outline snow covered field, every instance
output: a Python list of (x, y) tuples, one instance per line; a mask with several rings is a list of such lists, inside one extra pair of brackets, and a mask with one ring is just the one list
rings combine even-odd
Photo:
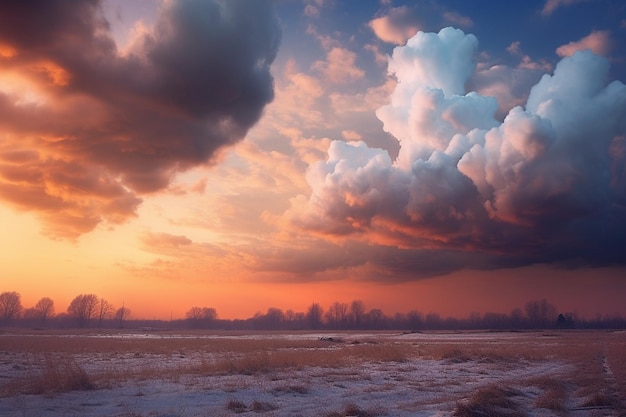
[(227, 416), (443, 416), (609, 416), (626, 415), (623, 396), (626, 389), (626, 332), (560, 332), (438, 333), (302, 333), (208, 334), (134, 333), (46, 334), (0, 333), (0, 416), (126, 416), (130, 417)]

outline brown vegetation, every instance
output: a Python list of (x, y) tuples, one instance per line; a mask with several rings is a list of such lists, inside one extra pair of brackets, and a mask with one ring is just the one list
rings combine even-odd
[(96, 389), (96, 385), (92, 382), (91, 378), (77, 362), (71, 359), (54, 358), (50, 355), (45, 355), (42, 362), (39, 358), (37, 365), (38, 371), (30, 371), (27, 376), (10, 381), (2, 390), (10, 395), (21, 394), (48, 394), (73, 391), (90, 390)]
[[(395, 378), (417, 388), (430, 382), (405, 379), (404, 372), (420, 366), (426, 360), (454, 369), (464, 368), (503, 373), (534, 363), (556, 363), (560, 372), (507, 381), (503, 385), (467, 386), (458, 381), (432, 381), (438, 384), (458, 384), (460, 396), (445, 401), (457, 401), (455, 415), (462, 417), (492, 415), (518, 417), (526, 415), (529, 407), (542, 408), (560, 414), (579, 408), (607, 408), (623, 413), (624, 357), (626, 350), (626, 332), (581, 332), (573, 331), (481, 334), (465, 333), (454, 335), (434, 333), (415, 335), (380, 333), (346, 333), (324, 337), (303, 334), (293, 338), (277, 333), (242, 334), (229, 332), (217, 333), (190, 332), (174, 335), (164, 332), (143, 337), (129, 337), (123, 332), (95, 333), (85, 330), (73, 336), (62, 331), (23, 335), (17, 333), (0, 335), (4, 358), (20, 358), (20, 374), (0, 387), (0, 395), (31, 394), (52, 394), (65, 391), (104, 388), (131, 381), (155, 379), (177, 381), (182, 377), (232, 376), (241, 375), (266, 378), (277, 373), (311, 369), (337, 384), (366, 377), (359, 369), (383, 363), (396, 370)], [(313, 388), (310, 381), (285, 381), (268, 387), (266, 392), (276, 395), (311, 395)], [(275, 405), (263, 401), (239, 403), (234, 399), (225, 406), (232, 412), (265, 412)], [(378, 411), (349, 404), (326, 415), (330, 416), (378, 416)], [(138, 362), (143, 366), (128, 366)]]
[(509, 388), (503, 388), (495, 386), (488, 386), (477, 391), (466, 401), (458, 402), (453, 415), (457, 417), (523, 417), (527, 414), (519, 409), (519, 405), (515, 398), (522, 395), (519, 391)]

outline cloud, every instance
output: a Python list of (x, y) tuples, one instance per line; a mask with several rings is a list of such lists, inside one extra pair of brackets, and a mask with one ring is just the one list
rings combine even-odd
[(328, 53), (325, 61), (318, 61), (313, 64), (313, 68), (323, 74), (324, 77), (329, 81), (333, 83), (344, 83), (364, 78), (365, 72), (356, 65), (356, 55), (355, 53), (344, 48), (334, 47)]
[(443, 16), (444, 20), (450, 24), (465, 28), (472, 27), (474, 23), (471, 18), (462, 15), (457, 12), (449, 11), (448, 12), (444, 12)]
[[(6, 148), (24, 152), (36, 151), (39, 157), (11, 170), (22, 170), (29, 181), (16, 182), (4, 167), (0, 181), (3, 198), (24, 208), (39, 211), (53, 229), (57, 210), (66, 219), (74, 218), (77, 226), (70, 236), (86, 232), (103, 220), (115, 222), (133, 216), (142, 194), (165, 189), (176, 172), (214, 161), (222, 149), (240, 140), (259, 118), (266, 104), (273, 100), (273, 80), (269, 69), (276, 55), (280, 36), (278, 22), (270, 2), (180, 0), (163, 3), (154, 26), (141, 31), (123, 54), (118, 51), (98, 1), (75, 2), (63, 0), (33, 2), (5, 2), (0, 5), (0, 43), (10, 48), (11, 54), (3, 53), (0, 74), (0, 119)], [(29, 192), (19, 197), (11, 190), (18, 187)], [(82, 181), (86, 172), (91, 182)]]
[[(477, 49), (476, 37), (447, 27), (437, 34), (419, 32), (403, 46), (395, 48), (389, 63), (389, 72), (399, 80), (388, 104), (381, 107), (376, 114), (400, 145), (398, 157), (392, 160), (386, 150), (371, 148), (362, 142), (332, 141), (329, 147), (327, 159), (310, 165), (306, 176), (312, 195), (295, 198), (285, 215), (294, 225), (337, 242), (361, 241), (375, 248), (394, 247), (411, 253), (431, 275), (452, 269), (509, 267), (541, 263), (600, 265), (625, 263), (620, 250), (626, 243), (626, 184), (625, 180), (626, 86), (617, 80), (606, 85), (609, 64), (607, 59), (584, 50), (562, 60), (551, 75), (545, 74), (530, 90), (524, 107), (513, 107), (501, 122), (494, 117), (498, 107), (496, 99), (464, 90), (475, 70), (473, 56)], [(391, 260), (378, 258), (375, 262), (384, 269)], [(419, 263), (406, 266), (418, 274), (421, 267)]]
[(372, 53), (376, 62), (379, 64), (387, 64), (387, 57), (380, 49), (377, 45), (369, 44), (364, 45), (364, 49)]
[(495, 65), (482, 69), (478, 70), (473, 74), (468, 83), (468, 87), (483, 96), (490, 96), (496, 98), (498, 105), (498, 110), (495, 117), (500, 121), (504, 119), (511, 109), (517, 106), (522, 106), (526, 102), (531, 87), (536, 84), (544, 73), (542, 69), (538, 68), (531, 68), (521, 65), (516, 68), (509, 67), (505, 65)]
[(362, 139), (362, 136), (357, 132), (353, 130), (343, 130), (341, 133), (343, 138), (348, 141), (358, 141)]
[(506, 49), (506, 51), (510, 53), (511, 55), (518, 56), (522, 55), (522, 52), (520, 46), (520, 42), (518, 41), (513, 41)]
[(556, 50), (557, 55), (561, 57), (571, 56), (578, 51), (589, 49), (595, 54), (600, 55), (607, 56), (612, 46), (612, 42), (608, 31), (592, 31), (590, 34), (576, 42), (571, 42), (565, 45), (560, 46)]
[(391, 8), (388, 15), (379, 17), (374, 19), (369, 22), (369, 26), (378, 38), (385, 42), (401, 45), (405, 43), (407, 39), (414, 35), (419, 29), (417, 18), (414, 11), (406, 6), (401, 6), (396, 8)]
[(543, 60), (535, 61), (521, 49), (521, 42), (513, 41), (505, 50), (514, 57), (519, 57), (520, 61), (515, 68), (500, 64), (495, 65), (489, 64), (489, 57), (483, 57), (479, 63), (477, 69), (472, 75), (466, 87), (471, 91), (475, 91), (484, 96), (495, 97), (498, 103), (497, 119), (502, 121), (512, 108), (523, 105), (526, 101), (531, 87), (536, 84), (544, 73), (552, 70), (551, 64)]
[(91, 230), (104, 218), (113, 224), (123, 222), (133, 213), (142, 200), (127, 190), (103, 169), (87, 165), (78, 161), (68, 161), (44, 159), (38, 152), (30, 150), (0, 150), (0, 198), (24, 210), (37, 210), (45, 222), (44, 232), (48, 235), (71, 238)]
[(306, 16), (314, 18), (318, 18), (320, 14), (320, 10), (316, 7), (313, 5), (309, 4), (305, 6), (304, 13)]
[(543, 7), (541, 11), (542, 16), (550, 16), (553, 12), (562, 7), (565, 7), (584, 2), (588, 1), (590, 0), (547, 0)]

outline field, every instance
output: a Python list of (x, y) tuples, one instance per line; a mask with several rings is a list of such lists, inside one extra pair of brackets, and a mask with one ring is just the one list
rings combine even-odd
[(74, 332), (0, 332), (0, 416), (103, 416), (148, 417), (209, 416), (309, 416), (332, 417), (414, 416), (505, 417), (542, 416), (626, 416), (626, 332), (586, 331), (424, 333), (355, 332), (335, 333), (264, 333)]

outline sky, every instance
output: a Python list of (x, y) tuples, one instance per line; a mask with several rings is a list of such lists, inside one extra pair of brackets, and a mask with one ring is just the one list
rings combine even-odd
[(213, 306), (221, 318), (246, 318), (272, 307), (303, 312), (314, 301), (324, 306), (358, 299), (389, 314), (414, 310), (458, 317), (487, 312), (509, 312), (531, 300), (547, 298), (561, 311), (586, 316), (626, 314), (626, 3), (619, 0), (476, 1), (202, 0), (45, 0), (25, 2), (16, 0), (0, 2), (0, 291), (18, 291), (26, 308), (49, 296), (60, 313), (77, 294), (91, 293), (131, 309), (133, 318), (182, 318), (191, 306)]

